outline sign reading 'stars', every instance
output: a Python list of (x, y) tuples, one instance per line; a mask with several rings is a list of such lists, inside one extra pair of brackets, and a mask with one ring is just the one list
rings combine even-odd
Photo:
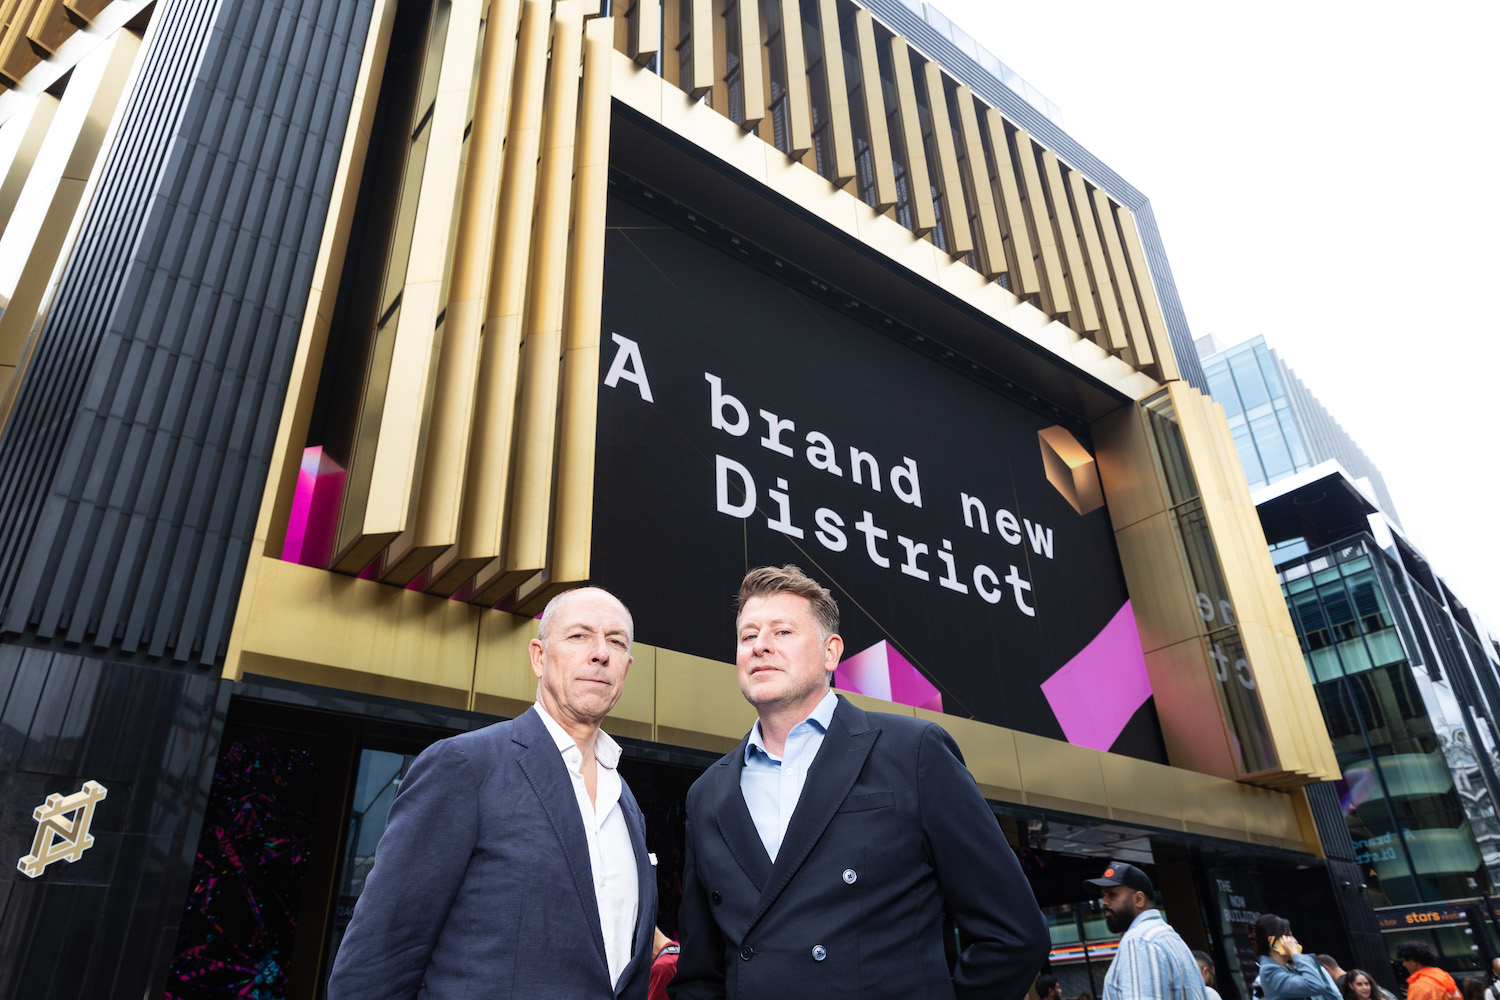
[(841, 608), (846, 660), (836, 680), (843, 688), (1103, 749), (1162, 760), (1161, 740), (1112, 534), (1084, 432), (1048, 418), (618, 199), (609, 205), (592, 576), (631, 606), (642, 642), (721, 660), (733, 657), (732, 598), (747, 567), (794, 562), (832, 588)]

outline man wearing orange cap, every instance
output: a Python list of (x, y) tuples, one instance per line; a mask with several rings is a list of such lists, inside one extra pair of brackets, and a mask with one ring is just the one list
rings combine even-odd
[(1101, 1000), (1206, 1000), (1203, 977), (1187, 945), (1156, 908), (1155, 891), (1151, 880), (1140, 868), (1117, 861), (1110, 864), (1100, 878), (1085, 880), (1087, 884), (1099, 887), (1107, 926), (1113, 932), (1122, 934), (1115, 957), (1105, 977)]

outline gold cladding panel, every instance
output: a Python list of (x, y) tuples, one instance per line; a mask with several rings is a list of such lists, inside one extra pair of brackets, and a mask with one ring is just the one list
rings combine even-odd
[(714, 36), (713, 23), (715, 19), (712, 0), (681, 0), (690, 4), (689, 9), (690, 38), (692, 50), (689, 62), (690, 80), (681, 81), (681, 88), (695, 99), (701, 98), (714, 87)]
[(37, 96), (34, 108), (8, 169), (0, 182), (0, 234), (4, 233), (45, 137), (50, 129), (60, 103), (58, 99), (50, 94), (43, 93)]
[(1100, 759), (1112, 819), (1177, 830), (1182, 830), (1182, 810), (1172, 778), (1172, 767), (1112, 753), (1102, 753)]
[(1042, 181), (1053, 226), (1062, 250), (1062, 259), (1069, 291), (1071, 317), (1069, 325), (1080, 332), (1092, 334), (1100, 329), (1100, 322), (1070, 206), (1067, 192), (1062, 182), (1061, 167), (1056, 154), (1049, 150), (1044, 150), (1042, 156)]
[(1235, 756), (1229, 742), (1229, 731), (1214, 686), (1217, 681), (1207, 662), (1204, 640), (1198, 637), (1145, 652), (1145, 660), (1169, 762), (1176, 766), (1232, 780), (1238, 776)]
[(853, 142), (853, 136), (840, 27), (836, 0), (816, 0), (823, 48), (822, 56), (826, 91), (825, 98), (830, 120), (828, 126), (832, 140), (834, 186), (842, 187), (856, 176), (857, 170)]
[(1055, 317), (1071, 311), (1055, 230), (1051, 223), (1034, 144), (1026, 129), (1016, 129), (1012, 135), (1014, 157), (1020, 168), (1020, 185), (1029, 232), (1040, 273), (1040, 299), (1043, 311)]
[(757, 0), (737, 0), (736, 8), (739, 30), (739, 47), (738, 54), (742, 85), (744, 115), (743, 128), (747, 131), (753, 131), (766, 116), (765, 96), (768, 85), (765, 77), (764, 50), (762, 43), (762, 32)]
[(659, 738), (664, 742), (723, 751), (730, 749), (742, 739), (756, 720), (755, 710), (741, 697), (734, 665), (658, 648), (656, 716)]
[(1085, 261), (1088, 266), (1088, 276), (1093, 286), (1103, 332), (1102, 345), (1115, 354), (1128, 347), (1125, 329), (1099, 231), (1095, 223), (1092, 204), (1088, 196), (1083, 174), (1068, 167), (1065, 172), (1065, 182), (1068, 188), (1071, 215), (1082, 238)]
[(969, 213), (964, 191), (964, 183), (959, 170), (943, 73), (937, 63), (929, 62), (923, 65), (924, 82), (932, 125), (941, 182), (939, 186), (948, 230), (949, 256), (960, 258), (973, 251), (974, 242), (969, 222)]
[(459, 707), (467, 705), (475, 668), (481, 610), (453, 601), (436, 600), (420, 593), (275, 559), (259, 558), (251, 606), (243, 615), (239, 672), (266, 674), (292, 680), (349, 688), (356, 677), (366, 678), (357, 688)]
[(861, 76), (861, 90), (870, 142), (870, 154), (873, 165), (876, 210), (882, 212), (894, 205), (898, 199), (892, 163), (892, 144), (886, 117), (883, 86), (879, 71), (878, 56), (871, 14), (862, 8), (857, 8), (852, 17)]
[(792, 159), (800, 161), (812, 147), (811, 104), (800, 5), (798, 0), (780, 0), (782, 44), (786, 74), (786, 97), (789, 155)]
[(1245, 815), (1244, 801), (1254, 790), (1238, 782), (1174, 767), (1172, 774), (1183, 816), (1186, 832), (1244, 840), (1248, 839), (1248, 828)]
[(1117, 530), (1167, 509), (1167, 501), (1159, 475), (1144, 415), (1136, 405), (1128, 404), (1094, 422), (1090, 428), (1095, 446), (1095, 454), (1113, 528)]
[(959, 85), (956, 94), (960, 125), (971, 183), (969, 189), (973, 194), (974, 211), (978, 222), (977, 242), (979, 271), (988, 281), (1007, 271), (1004, 242), (1001, 236), (992, 186), (975, 108), (975, 100), (968, 86)]
[(1034, 251), (1016, 172), (1012, 148), (1005, 123), (998, 111), (986, 107), (984, 114), (984, 126), (994, 158), (995, 178), (999, 188), (999, 219), (1006, 244), (1006, 256), (1012, 287), (1020, 297), (1040, 293), (1041, 282), (1034, 255)]
[(1109, 805), (1099, 751), (1015, 730), (1014, 737), (1021, 780), (1028, 805), (1077, 812), (1104, 813)]
[(1112, 279), (1113, 289), (1123, 311), (1127, 346), (1138, 342), (1147, 335), (1144, 320), (1115, 217), (1112, 203), (1106, 192), (1096, 188), (1091, 193), (1097, 227), (1102, 238)]
[(914, 221), (914, 230), (918, 236), (926, 236), (936, 225), (935, 211), (930, 194), (931, 185), (916, 98), (911, 51), (905, 39), (898, 35), (890, 39), (889, 50), (899, 111), (899, 144), (907, 173), (908, 189)]

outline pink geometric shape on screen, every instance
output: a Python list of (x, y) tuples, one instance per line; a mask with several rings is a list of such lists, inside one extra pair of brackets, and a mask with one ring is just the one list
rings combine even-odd
[(345, 471), (318, 446), (305, 448), (301, 463), (282, 556), (283, 560), (306, 565), (325, 567), (331, 558), (334, 537), (345, 480)]
[(841, 689), (892, 702), (942, 712), (942, 698), (939, 691), (907, 660), (883, 639), (874, 645), (845, 659), (835, 669), (835, 686)]
[(1040, 685), (1069, 743), (1103, 751), (1110, 748), (1137, 709), (1153, 695), (1131, 605), (1128, 600), (1098, 635), (1080, 652)]

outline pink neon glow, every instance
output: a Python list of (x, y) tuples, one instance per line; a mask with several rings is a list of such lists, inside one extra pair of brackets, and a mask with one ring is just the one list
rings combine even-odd
[(304, 449), (282, 554), (283, 560), (311, 566), (326, 567), (331, 557), (339, 509), (345, 478), (345, 471), (323, 452), (321, 445)]
[(940, 712), (942, 708), (942, 695), (919, 671), (886, 641), (882, 641), (843, 660), (835, 670), (835, 687), (880, 699)]
[(1082, 651), (1040, 685), (1069, 743), (1107, 752), (1123, 730), (1136, 710), (1153, 695), (1131, 605), (1128, 600), (1098, 635)]

